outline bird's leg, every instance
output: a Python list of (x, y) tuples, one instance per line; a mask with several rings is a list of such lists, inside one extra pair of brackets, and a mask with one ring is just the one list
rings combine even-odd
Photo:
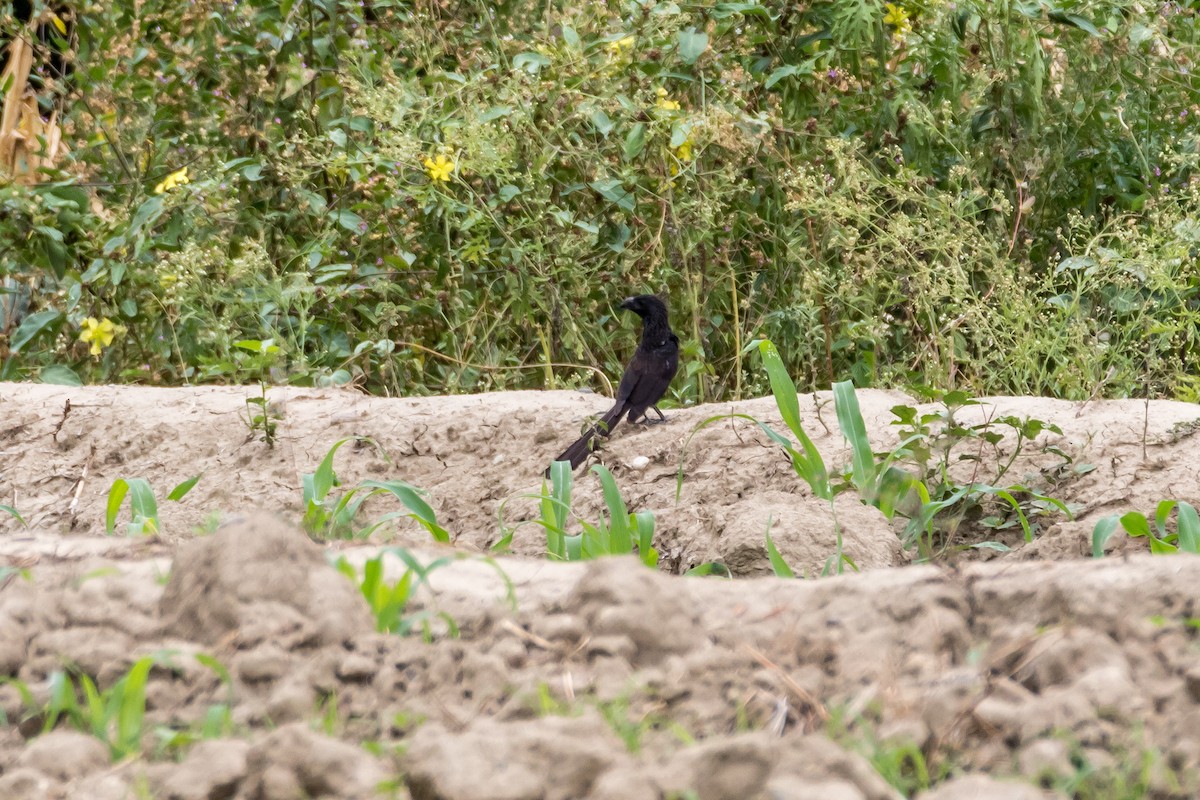
[(666, 417), (662, 413), (656, 406), (649, 407), (658, 415), (658, 419), (651, 419), (645, 411), (636, 421), (632, 420), (629, 421), (633, 424), (645, 425), (647, 426), (661, 424), (668, 421)]
[(656, 404), (649, 407), (657, 414), (658, 418), (657, 420), (653, 420), (649, 419), (648, 415), (644, 415), (644, 421), (647, 425), (664, 423), (668, 421)]

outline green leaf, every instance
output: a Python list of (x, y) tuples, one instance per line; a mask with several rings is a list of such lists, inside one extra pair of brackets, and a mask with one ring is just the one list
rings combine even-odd
[(145, 689), (149, 673), (155, 662), (154, 658), (147, 656), (137, 661), (121, 681), (120, 703), (117, 721), (117, 735), (114, 749), (117, 759), (141, 751), (141, 741), (146, 700)]
[(152, 490), (148, 482), (141, 478), (128, 479), (128, 487), (131, 511), (133, 518), (131, 532), (145, 532), (146, 528), (150, 529), (149, 533), (157, 533), (158, 527), (157, 504)]
[[(602, 495), (609, 513), (610, 522), (607, 539), (599, 549), (599, 554), (632, 554), (632, 538), (629, 528), (629, 512), (611, 473), (604, 465), (593, 465), (592, 470), (599, 478), (602, 489)], [(600, 528), (603, 539), (604, 528)]]
[(354, 233), (362, 233), (363, 218), (354, 212), (347, 209), (342, 209), (334, 213), (335, 219), (342, 228)]
[(708, 47), (708, 35), (703, 32), (697, 32), (693, 27), (676, 33), (677, 51), (681, 60), (686, 64), (690, 65), (695, 63)]
[(770, 535), (769, 530), (770, 522), (768, 522), (768, 530), (765, 535), (768, 555), (774, 573), (777, 577), (790, 578), (795, 578), (795, 571), (788, 565), (775, 545)]
[(815, 61), (809, 60), (799, 65), (786, 65), (773, 70), (764, 83), (764, 88), (769, 89), (785, 78), (796, 76), (806, 76), (812, 74)]
[(1177, 530), (1178, 542), (1180, 549), (1186, 552), (1194, 554), (1200, 554), (1200, 519), (1194, 506), (1186, 502), (1180, 501), (1178, 505)]
[(614, 124), (607, 114), (602, 109), (597, 109), (592, 112), (590, 119), (593, 126), (602, 136), (607, 137), (609, 133), (613, 130)]
[(129, 489), (128, 483), (125, 479), (121, 478), (114, 481), (110, 488), (106, 505), (105, 523), (106, 533), (111, 536), (114, 532), (116, 519), (122, 503)]
[(1093, 557), (1098, 559), (1104, 556), (1104, 549), (1106, 544), (1117, 529), (1120, 521), (1118, 515), (1109, 515), (1099, 520), (1094, 527), (1092, 537), (1092, 553)]
[(522, 69), (530, 74), (537, 74), (543, 67), (548, 66), (551, 62), (550, 58), (543, 54), (536, 52), (528, 51), (515, 55), (512, 62), (514, 69)]
[(634, 194), (626, 189), (619, 179), (608, 179), (607, 180), (591, 182), (590, 186), (608, 200), (629, 212), (633, 212), (635, 208)]
[(144, 225), (151, 224), (160, 217), (164, 209), (164, 195), (155, 195), (142, 203), (135, 213), (130, 224), (130, 234), (137, 234)]
[(1051, 21), (1077, 28), (1086, 32), (1093, 37), (1098, 38), (1102, 38), (1102, 32), (1088, 19), (1078, 14), (1068, 13), (1058, 10), (1051, 10), (1046, 14)]
[(646, 123), (637, 123), (630, 130), (626, 136), (623, 147), (623, 153), (625, 161), (633, 161), (643, 151), (645, 143)]
[(14, 507), (9, 505), (0, 504), (0, 511), (8, 514), (19, 521), (24, 525), (27, 525), (26, 521)]
[(800, 419), (798, 397), (795, 386), (775, 346), (768, 339), (758, 342), (758, 348), (768, 375), (772, 391), (783, 419), (801, 445), (802, 451), (798, 451), (788, 442), (766, 426), (759, 424), (776, 441), (784, 446), (792, 460), (794, 469), (810, 486), (816, 495), (823, 499), (831, 499), (835, 493), (828, 480), (828, 472), (820, 453), (804, 430)]
[(193, 488), (202, 476), (203, 472), (194, 476), (180, 483), (172, 489), (167, 498), (170, 501), (179, 501)]
[(837, 417), (843, 435), (851, 446), (852, 456), (852, 482), (866, 501), (874, 504), (876, 497), (876, 479), (877, 475), (875, 459), (867, 434), (865, 425), (857, 399), (855, 388), (852, 381), (843, 381), (833, 384), (833, 392)]
[(33, 313), (23, 319), (11, 338), (9, 346), (11, 351), (15, 353), (20, 351), (27, 344), (39, 336), (52, 333), (66, 319), (60, 311), (47, 310)]
[(370, 489), (391, 494), (399, 500), (411, 513), (407, 515), (420, 523), (438, 542), (449, 543), (451, 539), (450, 533), (437, 523), (436, 515), (432, 508), (421, 496), (422, 490), (406, 482), (397, 480), (387, 481), (365, 480), (358, 487)]
[(82, 386), (82, 381), (76, 372), (72, 369), (64, 365), (51, 365), (42, 369), (39, 374), (39, 379), (42, 383), (49, 384), (69, 386)]
[(719, 562), (705, 562), (685, 571), (684, 575), (689, 576), (717, 576), (732, 579), (732, 574), (726, 565)]

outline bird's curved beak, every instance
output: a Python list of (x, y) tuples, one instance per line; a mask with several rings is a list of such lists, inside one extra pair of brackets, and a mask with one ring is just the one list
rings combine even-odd
[(636, 298), (631, 296), (624, 299), (620, 304), (620, 308), (627, 310), (632, 310), (633, 304)]

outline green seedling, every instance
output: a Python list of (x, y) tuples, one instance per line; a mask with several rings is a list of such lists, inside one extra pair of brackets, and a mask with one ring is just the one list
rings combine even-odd
[(657, 567), (659, 555), (653, 544), (655, 521), (653, 513), (649, 511), (630, 513), (610, 471), (602, 465), (593, 465), (592, 470), (599, 478), (608, 516), (593, 523), (579, 520), (583, 532), (575, 534), (567, 533), (568, 522), (573, 514), (570, 501), (573, 479), (569, 464), (556, 461), (552, 466), (549, 488), (544, 482), (539, 496), (541, 516), (534, 521), (546, 531), (548, 557), (553, 559), (571, 561), (584, 560), (610, 555), (625, 555), (637, 552), (644, 564), (651, 567)]
[[(157, 739), (158, 752), (177, 755), (185, 751), (198, 741), (228, 737), (235, 732), (232, 711), (235, 701), (232, 677), (227, 668), (217, 659), (209, 655), (201, 653), (193, 656), (196, 662), (206, 667), (216, 675), (225, 689), (226, 696), (222, 702), (214, 703), (207, 708), (203, 717), (199, 722), (183, 728), (176, 728), (164, 725), (156, 728), (154, 732)], [(170, 657), (172, 653), (163, 653), (164, 665), (171, 666)]]
[[(446, 625), (452, 638), (457, 638), (459, 631), (455, 620), (444, 612), (429, 612), (408, 613), (409, 603), (422, 584), (427, 585), (432, 572), (453, 562), (454, 556), (441, 557), (425, 565), (404, 548), (388, 548), (364, 564), (362, 575), (342, 556), (335, 563), (336, 569), (357, 585), (375, 617), (377, 631), (407, 635), (420, 625), (427, 640), (432, 638), (432, 617), (440, 618)], [(395, 583), (384, 580), (384, 556), (388, 552), (401, 559), (406, 567), (404, 574)]]
[[(1147, 537), (1151, 552), (1155, 554), (1171, 554), (1179, 552), (1200, 554), (1200, 517), (1192, 505), (1184, 501), (1164, 500), (1158, 504), (1155, 512), (1153, 530), (1147, 517), (1139, 512), (1128, 512), (1122, 515), (1109, 515), (1098, 521), (1093, 529), (1092, 544), (1093, 557), (1100, 558), (1104, 556), (1104, 548), (1119, 527), (1132, 537)], [(1165, 525), (1172, 511), (1176, 511), (1176, 530), (1169, 533)]]
[(50, 675), (50, 698), (46, 711), (43, 733), (52, 730), (60, 719), (66, 719), (70, 725), (78, 730), (90, 733), (108, 745), (111, 757), (116, 760), (141, 752), (145, 709), (145, 688), (150, 671), (157, 661), (153, 656), (146, 656), (134, 663), (127, 673), (110, 688), (100, 691), (90, 676), (79, 674), (73, 680), (68, 672), (56, 671)]
[(260, 396), (245, 399), (247, 415), (245, 421), (252, 437), (257, 433), (260, 440), (266, 444), (269, 449), (273, 449), (276, 439), (277, 424), (281, 416), (270, 407), (266, 392), (266, 384), (260, 381)]
[(0, 504), (0, 512), (6, 513), (17, 520), (23, 525), (28, 525), (21, 515), (13, 506), (2, 504)]
[[(584, 560), (609, 555), (624, 555), (636, 552), (647, 566), (657, 567), (659, 555), (653, 544), (655, 519), (651, 511), (630, 513), (610, 471), (601, 464), (591, 467), (599, 479), (608, 515), (593, 523), (578, 519), (581, 533), (570, 533), (571, 522), (578, 517), (572, 506), (573, 473), (568, 462), (555, 462), (551, 465), (549, 483), (543, 482), (539, 493), (513, 496), (539, 500), (539, 516), (513, 527), (504, 524), (504, 510), (508, 500), (501, 504), (498, 513), (503, 537), (492, 547), (493, 551), (502, 552), (509, 548), (517, 529), (523, 524), (535, 524), (541, 526), (545, 534), (547, 556), (552, 559), (568, 561)], [(702, 574), (715, 574), (710, 570)]]
[[(52, 672), (49, 678), (50, 694), (48, 702), (39, 709), (27, 688), (17, 682), (12, 682), (21, 694), (28, 718), (42, 717), (42, 733), (50, 732), (62, 721), (81, 732), (89, 733), (107, 744), (112, 758), (118, 760), (141, 753), (145, 734), (146, 684), (154, 667), (173, 668), (173, 651), (163, 651), (138, 659), (123, 676), (108, 689), (100, 690), (91, 677), (76, 670)], [(229, 709), (233, 707), (232, 679), (227, 669), (218, 660), (200, 653), (195, 656), (196, 661), (212, 670), (228, 688), (229, 696), (226, 702), (209, 707), (198, 735), (161, 728), (155, 731), (161, 745), (181, 747), (199, 738), (216, 738), (227, 734), (233, 729)]]
[[(450, 543), (451, 535), (437, 523), (435, 512), (422, 496), (425, 492), (409, 483), (399, 480), (384, 481), (366, 480), (336, 498), (331, 497), (331, 490), (341, 485), (333, 466), (336, 452), (349, 441), (371, 441), (358, 437), (350, 437), (338, 441), (329, 450), (314, 473), (302, 475), (304, 512), (303, 524), (308, 534), (320, 538), (365, 538), (381, 525), (395, 519), (405, 518), (416, 520), (437, 542)], [(377, 495), (392, 495), (408, 510), (386, 514), (371, 525), (359, 527), (355, 520), (365, 500)]]
[[(155, 535), (159, 532), (158, 505), (151, 486), (145, 479), (140, 478), (122, 479), (116, 479), (110, 488), (106, 506), (105, 521), (106, 534), (111, 535), (115, 532), (117, 517), (127, 495), (130, 501), (131, 520), (127, 527), (127, 535)], [(199, 481), (202, 475), (196, 475), (174, 487), (168, 495), (167, 500), (176, 502), (182, 499)]]

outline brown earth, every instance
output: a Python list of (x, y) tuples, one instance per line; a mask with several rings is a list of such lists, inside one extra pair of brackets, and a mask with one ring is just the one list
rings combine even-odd
[[(657, 574), (631, 559), (551, 564), (534, 518), (541, 471), (604, 398), (561, 391), (397, 400), (331, 390), (270, 389), (278, 439), (272, 449), (247, 425), (249, 388), (60, 387), (0, 384), (0, 502), (20, 510), (28, 526), (0, 514), (0, 687), (0, 798), (560, 798), (890, 798), (903, 796), (880, 774), (917, 752), (936, 786), (921, 798), (1193, 797), (1200, 787), (1200, 560), (1146, 555), (1141, 540), (1115, 537), (1104, 560), (1091, 560), (1091, 529), (1103, 515), (1135, 509), (1149, 514), (1164, 497), (1200, 504), (1199, 409), (1191, 404), (994, 398), (956, 414), (966, 425), (1007, 415), (1038, 418), (1062, 428), (1025, 444), (1000, 484), (1022, 482), (1071, 504), (1076, 516), (1036, 515), (1037, 536), (1027, 544), (1016, 526), (989, 532), (971, 515), (943, 536), (935, 565), (914, 565), (893, 524), (846, 492), (834, 505), (818, 500), (754, 423), (726, 418), (689, 437), (702, 420), (736, 411), (785, 430), (772, 399), (672, 411), (669, 425), (619, 428), (603, 452), (631, 511), (653, 510), (663, 573), (719, 560), (735, 580)], [(302, 514), (302, 474), (313, 472), (333, 443), (350, 436), (334, 462), (345, 489), (365, 480), (404, 480), (424, 489), (456, 548), (435, 547), (415, 523), (381, 527), (367, 542), (316, 545), (294, 526)], [(109, 746), (64, 721), (44, 734), (45, 708), (64, 669), (107, 690), (151, 654), (141, 756), (114, 761)], [(413, 547), (425, 563), (448, 554), (408, 609), (420, 619), (414, 635), (379, 634), (361, 594), (328, 563), (340, 554), (359, 568), (391, 542)], [(157, 537), (105, 536), (105, 503), (114, 479), (149, 479), (161, 504)], [(989, 482), (1013, 454), (1013, 431), (1000, 425), (998, 450), (967, 441), (950, 454), (957, 480)], [(804, 424), (831, 467), (850, 463), (828, 393), (801, 399)], [(891, 406), (916, 403), (898, 392), (863, 391), (858, 398), (877, 450), (896, 446)], [(765, 547), (767, 527), (787, 562), (817, 577), (841, 547), (862, 573), (803, 581), (773, 579)], [(582, 520), (602, 515), (597, 479), (582, 473), (573, 500)], [(375, 498), (365, 506), (364, 522), (397, 510), (395, 500)], [(487, 560), (481, 554), (511, 530), (513, 555)], [(199, 473), (200, 481), (179, 503), (164, 499), (172, 486)], [(387, 573), (397, 579), (406, 567), (387, 553)], [(985, 538), (1013, 550), (968, 549)]]

